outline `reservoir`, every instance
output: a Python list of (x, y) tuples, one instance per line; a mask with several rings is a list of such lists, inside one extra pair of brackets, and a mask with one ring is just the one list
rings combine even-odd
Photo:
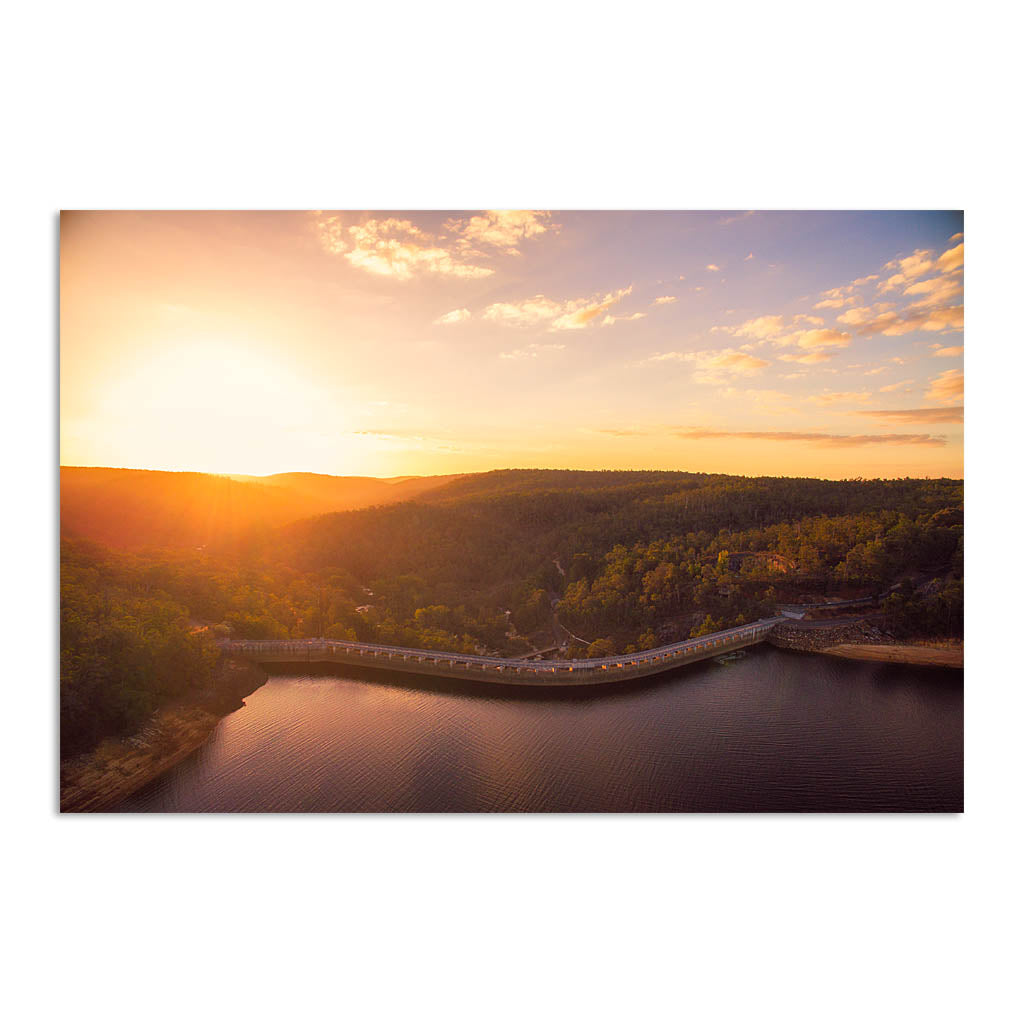
[(235, 712), (225, 717), (195, 755), (115, 808), (127, 812), (502, 812), (739, 812), (963, 811), (963, 671), (855, 661), (783, 651), (763, 643), (727, 665), (707, 660), (649, 680), (608, 689), (540, 694), (473, 692), (468, 685), (432, 680), (420, 689), (410, 677), (360, 676), (334, 665), (328, 675), (278, 671)]

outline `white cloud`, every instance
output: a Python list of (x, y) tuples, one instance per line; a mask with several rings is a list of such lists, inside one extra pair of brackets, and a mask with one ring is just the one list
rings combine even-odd
[(325, 252), (342, 257), (352, 266), (373, 274), (407, 280), (419, 274), (434, 274), (469, 279), (490, 276), (495, 270), (478, 262), (492, 258), (496, 254), (519, 255), (519, 244), (558, 227), (550, 223), (550, 214), (542, 211), (490, 211), (461, 220), (453, 219), (445, 223), (445, 233), (430, 234), (407, 219), (370, 217), (360, 222), (346, 225), (340, 215), (315, 211), (314, 230)]
[(464, 321), (470, 318), (471, 314), (469, 310), (465, 308), (460, 308), (449, 312), (436, 319), (434, 323), (440, 325), (452, 324)]
[[(461, 278), (477, 278), (489, 276), (494, 273), (493, 269), (462, 261), (458, 256), (437, 244), (432, 238), (407, 220), (389, 218), (385, 220), (370, 219), (347, 229), (349, 248), (341, 254), (352, 266), (374, 274), (407, 280), (419, 273), (428, 273)], [(339, 248), (324, 245), (328, 252), (340, 252)], [(329, 237), (337, 236), (336, 226), (331, 226)]]
[(678, 300), (676, 296), (666, 295), (668, 296), (662, 296), (655, 298), (653, 304), (656, 305), (665, 305), (674, 303)]
[(648, 315), (643, 312), (636, 312), (634, 313), (620, 316), (606, 315), (601, 322), (602, 326), (610, 326), (617, 322), (624, 321), (633, 321), (644, 318)]
[(517, 302), (505, 302), (493, 303), (485, 309), (482, 315), (485, 319), (517, 327), (528, 327), (546, 324), (549, 330), (568, 330), (585, 328), (632, 291), (632, 286), (603, 296), (588, 299), (582, 298), (559, 302), (549, 299), (542, 294)]
[(445, 229), (459, 236), (462, 246), (484, 245), (496, 248), (508, 255), (520, 255), (518, 246), (525, 240), (534, 238), (557, 226), (549, 224), (551, 213), (543, 211), (513, 210), (491, 210), (464, 220), (453, 219), (446, 222)]

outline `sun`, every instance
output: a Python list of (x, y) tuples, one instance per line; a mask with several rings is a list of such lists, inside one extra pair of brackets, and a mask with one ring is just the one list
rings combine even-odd
[(345, 467), (350, 427), (342, 394), (332, 394), (331, 382), (315, 380), (312, 371), (280, 355), (261, 350), (243, 340), (198, 339), (151, 348), (111, 375), (96, 400), (117, 434), (118, 446), (136, 466), (262, 475), (294, 468), (314, 453), (328, 452), (335, 464)]

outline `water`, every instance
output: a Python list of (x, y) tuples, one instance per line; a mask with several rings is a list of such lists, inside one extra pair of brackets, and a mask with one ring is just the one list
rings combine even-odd
[(415, 689), (378, 676), (276, 674), (221, 723), (196, 755), (122, 804), (121, 811), (959, 811), (963, 809), (963, 672), (860, 662), (786, 652), (762, 645), (730, 665), (702, 662), (645, 684), (606, 693), (538, 698)]

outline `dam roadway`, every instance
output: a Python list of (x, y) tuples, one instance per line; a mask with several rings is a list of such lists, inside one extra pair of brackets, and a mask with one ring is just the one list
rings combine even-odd
[(334, 664), (478, 681), (510, 686), (590, 686), (641, 678), (750, 646), (762, 642), (776, 625), (791, 620), (782, 616), (762, 620), (673, 644), (629, 654), (574, 660), (521, 660), (324, 639), (277, 641), (221, 641), (217, 644), (224, 653), (262, 664)]

